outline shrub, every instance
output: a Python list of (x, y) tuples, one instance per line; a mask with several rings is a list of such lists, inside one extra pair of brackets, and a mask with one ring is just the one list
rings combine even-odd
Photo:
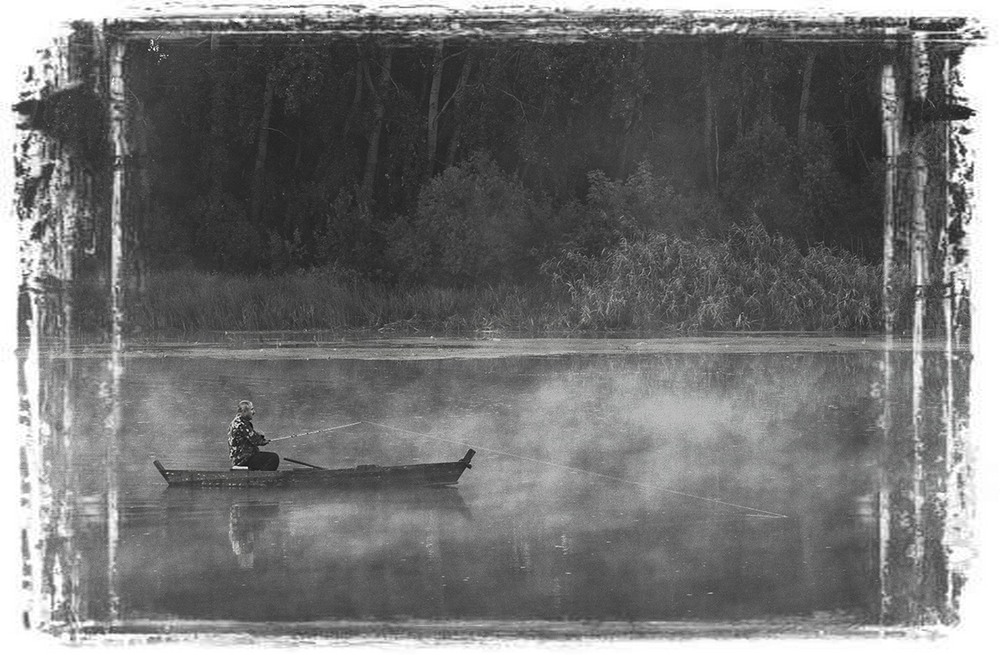
[(402, 274), (411, 280), (450, 285), (462, 285), (520, 280), (527, 278), (536, 267), (532, 254), (531, 229), (541, 221), (541, 210), (518, 181), (505, 173), (487, 156), (480, 154), (458, 166), (449, 168), (433, 179), (421, 190), (415, 215), (398, 219), (389, 230), (389, 259), (394, 261)]
[(791, 236), (800, 246), (821, 241), (849, 248), (855, 252), (877, 252), (878, 232), (869, 227), (878, 224), (871, 210), (879, 205), (879, 198), (870, 190), (851, 183), (837, 168), (834, 157), (835, 147), (830, 133), (821, 124), (809, 122), (801, 143), (790, 137), (778, 123), (769, 119), (757, 124), (736, 140), (723, 157), (721, 193), (728, 210), (734, 216), (751, 217), (761, 220), (767, 229)]
[(771, 119), (759, 122), (738, 138), (722, 157), (721, 193), (730, 210), (735, 216), (747, 217), (754, 216), (762, 220), (767, 228), (802, 234), (800, 211), (796, 197), (798, 189), (794, 173), (796, 158), (796, 146), (781, 126)]
[(596, 255), (606, 249), (615, 247), (622, 239), (633, 241), (646, 231), (692, 236), (702, 230), (715, 231), (723, 222), (720, 205), (709, 196), (689, 196), (678, 193), (666, 179), (653, 174), (650, 164), (644, 160), (633, 174), (624, 180), (611, 180), (601, 170), (588, 173), (588, 190), (585, 204), (569, 203), (563, 207), (556, 221), (567, 234), (566, 242), (570, 248), (589, 255)]

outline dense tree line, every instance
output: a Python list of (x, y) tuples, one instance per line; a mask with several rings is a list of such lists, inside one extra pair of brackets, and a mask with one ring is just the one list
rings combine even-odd
[(810, 44), (737, 39), (614, 39), (572, 43), (485, 40), (383, 41), (374, 38), (321, 40), (297, 36), (272, 40), (208, 39), (131, 45), (128, 59), (129, 139), (133, 154), (130, 200), (139, 263), (154, 269), (193, 268), (208, 271), (251, 273), (330, 266), (365, 279), (460, 284), (482, 281), (524, 281), (540, 274), (543, 262), (566, 251), (594, 255), (644, 233), (684, 237), (724, 234), (732, 224), (756, 222), (802, 249), (816, 244), (845, 249), (871, 262), (879, 259), (881, 178), (876, 44)]

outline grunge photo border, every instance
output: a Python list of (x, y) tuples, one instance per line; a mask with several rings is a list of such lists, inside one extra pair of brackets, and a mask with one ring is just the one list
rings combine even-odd
[[(43, 399), (47, 349), (69, 341), (64, 328), (72, 317), (60, 313), (60, 280), (73, 279), (70, 248), (79, 220), (89, 221), (108, 263), (107, 430), (116, 431), (122, 418), (117, 403), (123, 364), (129, 217), (124, 205), (131, 154), (125, 136), (125, 45), (129, 42), (156, 43), (218, 38), (234, 39), (368, 37), (399, 44), (429, 40), (522, 40), (565, 43), (606, 39), (739, 39), (830, 43), (883, 43), (890, 72), (883, 75), (883, 121), (887, 159), (908, 153), (886, 167), (885, 258), (913, 257), (894, 242), (896, 226), (919, 224), (922, 204), (909, 165), (927, 107), (919, 102), (919, 81), (931, 77), (929, 51), (956, 58), (986, 42), (986, 28), (972, 16), (918, 17), (774, 12), (635, 10), (573, 10), (524, 7), (465, 9), (390, 6), (374, 8), (308, 2), (294, 7), (263, 4), (208, 5), (182, 2), (159, 9), (139, 9), (68, 24), (36, 58), (33, 76), (23, 82), (14, 110), (20, 116), (14, 185), (21, 267), (20, 289), (32, 298), (20, 305), (18, 363), (20, 490), (20, 533), (24, 568), (21, 613), (26, 628), (56, 635), (62, 640), (171, 641), (231, 644), (248, 638), (252, 643), (400, 639), (432, 640), (701, 639), (791, 636), (906, 637), (934, 634), (959, 620), (964, 571), (947, 571), (946, 589), (929, 588), (925, 561), (907, 556), (882, 566), (880, 622), (862, 626), (817, 619), (728, 623), (625, 622), (339, 622), (224, 626), (209, 622), (118, 620), (111, 600), (107, 620), (80, 622), (64, 618), (73, 602), (70, 581), (53, 576), (53, 567), (73, 553), (61, 552), (61, 495), (68, 487), (49, 460), (63, 452), (50, 441), (61, 431)], [(960, 471), (948, 470), (947, 501), (962, 508), (958, 517), (921, 509), (935, 500), (921, 485), (930, 464), (923, 461), (920, 403), (945, 403), (937, 398), (923, 398), (917, 384), (914, 415), (904, 418), (915, 432), (888, 438), (907, 454), (891, 461), (901, 480), (911, 485), (906, 507), (891, 506), (892, 489), (886, 492), (880, 530), (900, 535), (920, 553), (924, 520), (959, 521), (958, 529), (968, 533), (975, 503), (966, 475), (972, 467), (967, 425), (956, 425), (948, 457)], [(949, 205), (946, 221), (966, 231), (978, 220), (972, 169), (974, 153), (964, 161), (949, 161), (948, 186), (963, 202)], [(918, 318), (907, 332), (916, 360), (921, 360), (923, 332)], [(928, 281), (917, 277), (914, 316), (924, 316)], [(969, 252), (965, 234), (947, 247), (961, 261)], [(886, 324), (886, 352), (900, 348), (893, 325)], [(116, 512), (115, 479), (108, 477), (108, 516)], [(967, 262), (957, 284), (969, 294)], [(973, 137), (956, 132), (946, 137), (963, 144)], [(69, 114), (80, 118), (76, 124), (52, 120)], [(54, 141), (64, 144), (55, 155), (48, 144)], [(944, 616), (938, 611), (943, 605), (955, 614)]]

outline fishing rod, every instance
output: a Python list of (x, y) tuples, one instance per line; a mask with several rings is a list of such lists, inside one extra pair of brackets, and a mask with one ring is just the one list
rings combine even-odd
[(294, 459), (286, 457), (282, 459), (286, 460), (285, 461), (306, 466), (315, 469), (324, 470), (328, 470), (324, 467), (315, 465)]
[(347, 428), (359, 425), (363, 422), (360, 421), (347, 424), (310, 431), (276, 438), (267, 440), (269, 443), (286, 439), (305, 436)]
[(404, 429), (389, 425), (377, 423), (370, 421), (363, 421), (373, 426), (446, 442), (473, 447), (477, 449), (502, 455), (521, 459), (580, 473), (592, 475), (615, 481), (640, 487), (664, 492), (693, 499), (753, 512), (760, 518), (789, 518), (787, 515), (724, 501), (719, 499), (696, 495), (656, 485), (648, 484), (598, 472), (522, 455), (468, 443)]

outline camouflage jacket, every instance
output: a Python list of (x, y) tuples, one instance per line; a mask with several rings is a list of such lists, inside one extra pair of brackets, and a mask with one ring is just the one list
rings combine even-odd
[(264, 442), (264, 436), (255, 430), (250, 418), (237, 415), (229, 425), (228, 440), (230, 451), (230, 458), (234, 465), (242, 465), (252, 456), (259, 452), (258, 446)]

